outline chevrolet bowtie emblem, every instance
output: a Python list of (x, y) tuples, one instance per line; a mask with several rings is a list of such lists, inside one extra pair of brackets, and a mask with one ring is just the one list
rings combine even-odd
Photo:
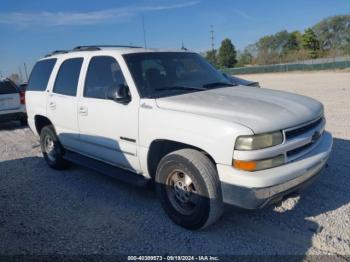
[(314, 143), (315, 142), (320, 138), (321, 134), (319, 131), (317, 131), (312, 135), (311, 142)]

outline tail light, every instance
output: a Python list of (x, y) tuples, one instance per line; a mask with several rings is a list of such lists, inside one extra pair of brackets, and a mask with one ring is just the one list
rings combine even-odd
[(25, 91), (20, 91), (19, 94), (20, 98), (20, 102), (23, 106), (25, 103)]

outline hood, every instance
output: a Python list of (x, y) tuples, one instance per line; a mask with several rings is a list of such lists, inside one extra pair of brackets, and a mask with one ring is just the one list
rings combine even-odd
[(296, 126), (314, 119), (323, 114), (323, 107), (321, 103), (311, 98), (291, 93), (261, 88), (242, 86), (233, 86), (208, 90), (155, 99), (159, 108), (179, 111), (202, 115), (220, 119), (240, 124), (250, 128), (255, 133), (262, 133), (285, 129)]

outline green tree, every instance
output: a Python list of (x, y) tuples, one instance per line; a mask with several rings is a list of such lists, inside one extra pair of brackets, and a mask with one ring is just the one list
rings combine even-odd
[(284, 47), (284, 53), (287, 53), (291, 51), (295, 51), (300, 49), (302, 44), (301, 35), (302, 34), (298, 31), (294, 31), (288, 35), (287, 41)]
[(277, 53), (281, 56), (285, 51), (286, 46), (288, 43), (290, 36), (290, 34), (285, 30), (279, 32), (274, 35), (272, 35), (272, 49)]
[(252, 64), (253, 59), (253, 55), (246, 49), (245, 48), (244, 52), (238, 55), (238, 60), (236, 65), (240, 67), (250, 64)]
[(279, 54), (276, 47), (277, 47), (276, 41), (274, 35), (268, 35), (259, 39), (259, 40), (256, 44), (257, 51), (256, 62), (259, 64), (270, 64), (279, 62)]
[(317, 58), (320, 50), (320, 44), (314, 31), (310, 28), (308, 28), (302, 36), (302, 44), (305, 49), (309, 51), (309, 57), (312, 58)]
[(340, 15), (326, 18), (321, 21), (314, 26), (312, 28), (316, 35), (320, 43), (320, 48), (323, 50), (343, 50), (347, 48), (350, 43), (350, 15)]
[(205, 55), (206, 60), (214, 66), (216, 67), (218, 66), (217, 57), (217, 52), (214, 48), (213, 50), (207, 51)]
[[(347, 54), (350, 54), (350, 15), (340, 15), (324, 19), (311, 28), (307, 29), (303, 34), (298, 31), (290, 32), (284, 30), (271, 35), (267, 35), (262, 37), (255, 43), (248, 46), (250, 51), (253, 56), (252, 60), (254, 64), (272, 64), (277, 63), (290, 62), (312, 58), (332, 56), (339, 56)], [(239, 56), (239, 65), (243, 64), (244, 61), (241, 61), (241, 56)]]
[(227, 68), (234, 67), (237, 62), (236, 58), (237, 54), (235, 47), (231, 41), (230, 39), (226, 38), (221, 42), (221, 46), (220, 46), (217, 58), (219, 66), (222, 67)]

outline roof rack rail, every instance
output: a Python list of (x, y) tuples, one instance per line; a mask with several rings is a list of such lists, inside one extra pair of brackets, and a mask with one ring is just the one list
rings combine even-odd
[(46, 55), (45, 56), (45, 57), (49, 57), (56, 54), (62, 54), (70, 52), (66, 50), (56, 50)]
[(115, 47), (126, 48), (143, 48), (138, 46), (124, 45), (87, 45), (85, 46), (77, 46), (75, 47), (71, 50), (56, 50), (46, 55), (45, 56), (45, 57), (49, 57), (53, 55), (59, 54), (63, 54), (72, 52), (81, 51), (96, 51), (101, 50), (101, 48), (107, 47), (111, 47), (111, 48)]
[(97, 46), (78, 46), (76, 47), (75, 47), (71, 50), (74, 51), (95, 51), (100, 50), (102, 49)]
[(78, 46), (73, 49), (75, 51), (86, 51), (101, 50), (101, 48), (107, 47), (111, 47), (111, 48), (115, 47), (126, 48), (143, 48), (139, 46), (125, 45), (87, 45), (85, 46)]

